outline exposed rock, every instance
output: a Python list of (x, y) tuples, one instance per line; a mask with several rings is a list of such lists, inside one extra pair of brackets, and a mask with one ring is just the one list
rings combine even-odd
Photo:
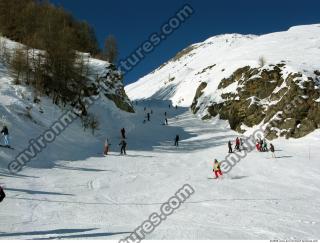
[(111, 64), (111, 66), (107, 68), (109, 70), (106, 74), (99, 78), (98, 82), (98, 86), (103, 89), (104, 95), (108, 98), (113, 101), (118, 108), (127, 112), (133, 113), (135, 112), (133, 106), (124, 89), (124, 86), (122, 82), (123, 77), (120, 71), (117, 70), (115, 66)]
[(199, 110), (196, 110), (196, 106), (198, 102), (198, 98), (202, 96), (203, 92), (202, 93), (203, 89), (205, 89), (207, 87), (207, 83), (206, 82), (202, 82), (197, 89), (196, 92), (193, 102), (191, 106), (191, 108), (194, 113), (195, 113)]
[[(304, 136), (320, 127), (320, 104), (319, 100), (320, 94), (319, 88), (316, 81), (311, 77), (306, 77), (299, 73), (291, 73), (284, 78), (283, 71), (286, 67), (286, 63), (282, 63), (262, 68), (252, 68), (248, 66), (238, 69), (229, 77), (222, 80), (218, 87), (223, 102), (219, 103), (214, 102), (207, 106), (207, 110), (206, 119), (219, 115), (221, 119), (228, 120), (231, 128), (239, 132), (244, 132), (243, 125), (250, 127), (263, 123), (268, 125), (266, 131), (266, 135), (268, 139), (273, 139), (280, 136), (298, 138)], [(198, 100), (206, 86), (200, 85), (198, 89), (192, 105), (192, 110), (195, 114), (200, 108), (201, 104), (198, 104)], [(223, 90), (235, 82), (238, 87), (235, 92), (224, 92)]]

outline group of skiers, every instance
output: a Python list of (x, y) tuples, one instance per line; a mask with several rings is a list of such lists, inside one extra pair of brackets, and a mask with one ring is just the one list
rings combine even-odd
[[(276, 158), (275, 153), (275, 148), (273, 144), (271, 142), (268, 150), (268, 145), (266, 139), (258, 139), (256, 142), (256, 149), (260, 152), (267, 152), (270, 150), (271, 153), (273, 158)], [(214, 160), (213, 171), (215, 175), (215, 179), (216, 179), (223, 175), (221, 170), (220, 168), (220, 164), (217, 159)], [(235, 141), (235, 150), (241, 151), (241, 149), (245, 149), (243, 147), (243, 142), (242, 138), (237, 137)], [(229, 153), (233, 153), (232, 142), (230, 141), (228, 141), (228, 151)]]
[[(120, 148), (120, 154), (122, 155), (126, 155), (126, 149), (127, 145), (125, 132), (125, 128), (123, 128), (120, 130), (121, 136), (121, 140), (119, 144)], [(143, 122), (144, 123), (148, 122), (146, 121), (151, 121), (151, 115), (153, 114), (153, 110), (151, 108), (148, 112), (147, 106), (143, 108), (145, 116)], [(104, 150), (103, 154), (106, 155), (109, 153), (111, 144), (110, 138), (106, 138), (104, 146)], [(174, 139), (174, 146), (177, 147), (179, 146), (180, 136), (177, 134)], [(164, 123), (161, 125), (168, 125), (168, 121), (167, 112), (164, 112)], [(169, 104), (168, 106), (170, 110), (171, 109), (171, 105)], [(175, 109), (178, 109), (178, 107), (176, 104)], [(137, 105), (138, 103), (136, 100), (135, 104)]]
[[(275, 153), (274, 155), (275, 150), (274, 146), (271, 142), (270, 145), (270, 146), (268, 149), (268, 144), (266, 140), (267, 139), (257, 139), (256, 142), (256, 147), (257, 151), (262, 152), (269, 152), (269, 149), (271, 153), (272, 151), (272, 156), (275, 157)], [(235, 145), (234, 150), (241, 151), (241, 149), (245, 149), (243, 146), (243, 142), (242, 138), (237, 137), (235, 141)], [(228, 151), (229, 153), (233, 153), (232, 141), (228, 141)]]
[[(122, 128), (120, 131), (121, 136), (121, 140), (119, 144), (120, 148), (120, 154), (122, 155), (126, 155), (126, 148), (127, 144), (126, 139), (126, 133), (125, 128)], [(110, 151), (111, 141), (108, 137), (107, 137), (105, 141), (104, 148), (104, 153), (103, 153), (104, 155), (108, 155), (109, 151)]]
[[(144, 107), (145, 116), (143, 121), (144, 125), (147, 121), (151, 121), (151, 115), (153, 114), (153, 110), (151, 108), (149, 113), (148, 111), (147, 113), (147, 109), (148, 108)], [(165, 111), (164, 116), (164, 123), (163, 121), (162, 125), (168, 125), (167, 111), (166, 113)]]
[[(234, 149), (238, 151), (241, 151), (241, 147), (243, 150), (243, 142), (242, 138), (237, 137), (235, 141), (235, 147)], [(229, 153), (233, 153), (232, 142), (230, 141), (228, 141), (228, 151)]]
[(6, 147), (10, 147), (9, 138), (9, 131), (7, 127), (8, 126), (4, 126), (0, 133), (1, 135), (1, 141), (3, 137), (4, 143), (4, 144)]

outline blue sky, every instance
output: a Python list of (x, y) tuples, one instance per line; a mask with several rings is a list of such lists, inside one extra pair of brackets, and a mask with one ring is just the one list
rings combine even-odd
[(95, 29), (99, 41), (102, 45), (106, 36), (112, 34), (117, 38), (120, 54), (120, 59), (124, 59), (138, 47), (153, 33), (159, 31), (162, 25), (180, 9), (183, 5), (187, 3), (192, 6), (195, 12), (183, 25), (163, 42), (138, 65), (130, 72), (126, 74), (124, 82), (127, 84), (135, 81), (156, 68), (173, 56), (179, 51), (191, 44), (202, 41), (214, 35), (228, 33), (255, 34), (260, 34), (285, 30), (292, 26), (306, 24), (320, 23), (320, 0), (288, 1), (284, 0), (280, 1), (271, 0), (267, 1), (248, 0), (236, 1), (191, 0), (187, 1), (179, 0), (165, 0), (151, 1), (143, 0), (137, 1), (124, 0), (120, 1), (112, 0), (51, 0), (51, 2), (61, 6), (73, 14), (76, 18), (88, 21)]

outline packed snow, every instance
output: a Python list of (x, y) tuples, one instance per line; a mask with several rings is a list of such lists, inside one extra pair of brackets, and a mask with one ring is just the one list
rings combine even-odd
[[(195, 190), (195, 194), (151, 234), (146, 239), (318, 239), (320, 235), (319, 219), (320, 171), (318, 143), (320, 139), (319, 131), (299, 140), (279, 140), (275, 141), (277, 159), (272, 159), (270, 153), (253, 151), (236, 165), (230, 173), (224, 175), (222, 179), (214, 180), (212, 170), (214, 159), (223, 160), (227, 154), (227, 140), (234, 140), (237, 135), (225, 122), (217, 119), (205, 122), (201, 121), (184, 108), (168, 108), (169, 101), (157, 100), (148, 100), (138, 103), (136, 114), (127, 116), (123, 113), (113, 114), (114, 120), (104, 121), (103, 125), (116, 133), (98, 132), (94, 138), (88, 134), (86, 139), (76, 127), (69, 127), (59, 140), (48, 147), (39, 163), (29, 165), (18, 175), (10, 175), (3, 170), (0, 176), (8, 197), (0, 205), (0, 239), (121, 239), (127, 236), (152, 213), (159, 211), (161, 204), (167, 200), (183, 185), (189, 183)], [(127, 156), (119, 156), (120, 127), (127, 127), (128, 147)], [(102, 156), (104, 139), (107, 135), (111, 140), (111, 155)], [(144, 107), (153, 111), (150, 122), (143, 123), (145, 116)], [(180, 148), (173, 147), (173, 139), (177, 133), (181, 138)], [(168, 112), (169, 126), (163, 126), (164, 112)], [(30, 137), (34, 135), (27, 130), (18, 130), (19, 134)], [(52, 153), (65, 155), (66, 159), (53, 159)], [(19, 148), (20, 141), (11, 140)]]

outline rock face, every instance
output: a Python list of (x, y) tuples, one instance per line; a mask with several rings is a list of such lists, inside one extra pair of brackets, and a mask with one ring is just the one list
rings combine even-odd
[(198, 99), (198, 98), (202, 96), (203, 92), (202, 91), (207, 87), (207, 83), (206, 82), (202, 82), (197, 89), (193, 102), (191, 106), (191, 111), (192, 109), (193, 113), (196, 113), (198, 111), (199, 107), (197, 107)]
[(118, 71), (114, 65), (112, 64), (111, 63), (107, 70), (106, 68), (106, 73), (101, 76), (98, 80), (98, 83), (99, 87), (103, 89), (103, 92), (105, 96), (109, 99), (113, 101), (118, 108), (127, 112), (133, 113), (135, 112), (133, 106), (124, 89), (124, 86), (122, 82), (123, 77), (120, 71)]
[[(284, 61), (275, 65), (270, 65), (258, 68), (253, 68), (246, 66), (238, 69), (229, 77), (221, 80), (216, 93), (220, 96), (222, 102), (213, 102), (205, 107), (207, 113), (201, 118), (205, 119), (219, 115), (221, 119), (228, 120), (231, 128), (239, 132), (245, 132), (248, 127), (252, 127), (256, 125), (264, 125), (267, 138), (272, 139), (276, 138), (280, 136), (297, 138), (302, 137), (320, 127), (320, 101), (319, 80), (320, 76), (318, 71), (314, 71), (314, 77), (308, 77), (300, 73), (295, 73), (289, 72)], [(202, 104), (201, 99), (202, 92), (207, 85), (201, 84), (198, 89), (191, 108), (194, 113), (198, 112)]]

